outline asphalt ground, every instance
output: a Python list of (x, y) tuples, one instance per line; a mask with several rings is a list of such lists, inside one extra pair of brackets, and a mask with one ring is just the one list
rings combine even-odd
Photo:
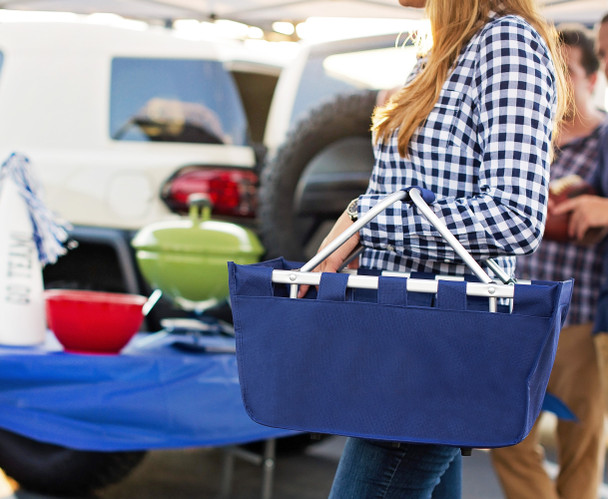
[[(218, 448), (197, 448), (193, 449), (153, 451), (148, 452), (142, 463), (127, 477), (120, 482), (110, 486), (85, 499), (216, 499), (223, 497), (237, 499), (258, 499), (262, 497), (263, 485), (263, 467), (239, 458), (235, 459), (230, 482), (223, 482), (225, 450)], [(277, 455), (271, 490), (272, 499), (322, 499), (327, 497), (345, 439), (341, 437), (329, 437), (297, 453), (281, 453)], [(489, 452), (477, 449), (463, 459), (463, 499), (501, 499), (503, 496), (491, 465)], [(557, 471), (552, 434), (554, 420), (547, 414), (543, 424), (543, 442), (547, 455), (546, 467), (553, 476)], [(0, 476), (0, 499), (50, 499), (50, 497), (19, 490), (14, 483)], [(604, 483), (598, 493), (598, 498), (608, 499), (608, 487), (605, 473)], [(221, 488), (223, 484), (229, 483), (230, 487)]]

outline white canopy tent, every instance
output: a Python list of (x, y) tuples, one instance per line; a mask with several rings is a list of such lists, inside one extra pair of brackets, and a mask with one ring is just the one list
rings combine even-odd
[[(303, 21), (311, 16), (318, 17), (394, 18), (415, 19), (421, 16), (421, 10), (400, 7), (397, 0), (0, 0), (0, 9), (50, 11), (64, 11), (86, 14), (105, 12), (118, 14), (127, 18), (139, 19), (154, 23), (169, 24), (178, 19), (195, 19), (201, 21), (220, 19), (227, 19), (268, 29), (273, 21), (281, 20), (295, 22)], [(541, 0), (543, 10), (548, 18), (556, 22), (580, 22), (594, 25), (608, 10), (608, 0)]]

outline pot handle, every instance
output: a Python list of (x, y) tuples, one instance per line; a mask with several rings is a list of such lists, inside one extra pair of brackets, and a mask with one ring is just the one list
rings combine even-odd
[(193, 193), (188, 197), (189, 211), (189, 215), (194, 225), (204, 221), (210, 219), (213, 205), (211, 199), (207, 194), (201, 193)]

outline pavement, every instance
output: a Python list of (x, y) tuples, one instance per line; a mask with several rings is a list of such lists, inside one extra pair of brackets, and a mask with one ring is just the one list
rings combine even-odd
[[(224, 463), (227, 455), (224, 449), (214, 448), (197, 448), (178, 450), (158, 450), (148, 452), (142, 463), (120, 482), (105, 488), (90, 497), (77, 499), (237, 499), (258, 499), (262, 497), (264, 468), (242, 459), (235, 458), (231, 481), (223, 482)], [(328, 437), (296, 453), (278, 453), (270, 492), (273, 499), (323, 499), (327, 497), (338, 461), (345, 441), (344, 437)], [(476, 449), (463, 460), (463, 499), (501, 499), (503, 496), (491, 465), (489, 451)], [(547, 455), (546, 467), (553, 476), (557, 473), (554, 444), (552, 437), (555, 421), (549, 413), (543, 417), (543, 442)], [(50, 497), (19, 490), (17, 485), (0, 474), (0, 499), (51, 499)], [(598, 493), (599, 499), (608, 499), (608, 486), (605, 473), (604, 483)]]

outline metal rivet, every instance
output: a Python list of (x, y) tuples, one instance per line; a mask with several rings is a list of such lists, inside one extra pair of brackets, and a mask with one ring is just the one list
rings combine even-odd
[(296, 281), (297, 277), (295, 273), (294, 275), (293, 273), (289, 275), (289, 280), (292, 281)]
[(488, 287), (488, 293), (490, 294), (494, 294), (496, 292), (496, 288), (492, 286)]

